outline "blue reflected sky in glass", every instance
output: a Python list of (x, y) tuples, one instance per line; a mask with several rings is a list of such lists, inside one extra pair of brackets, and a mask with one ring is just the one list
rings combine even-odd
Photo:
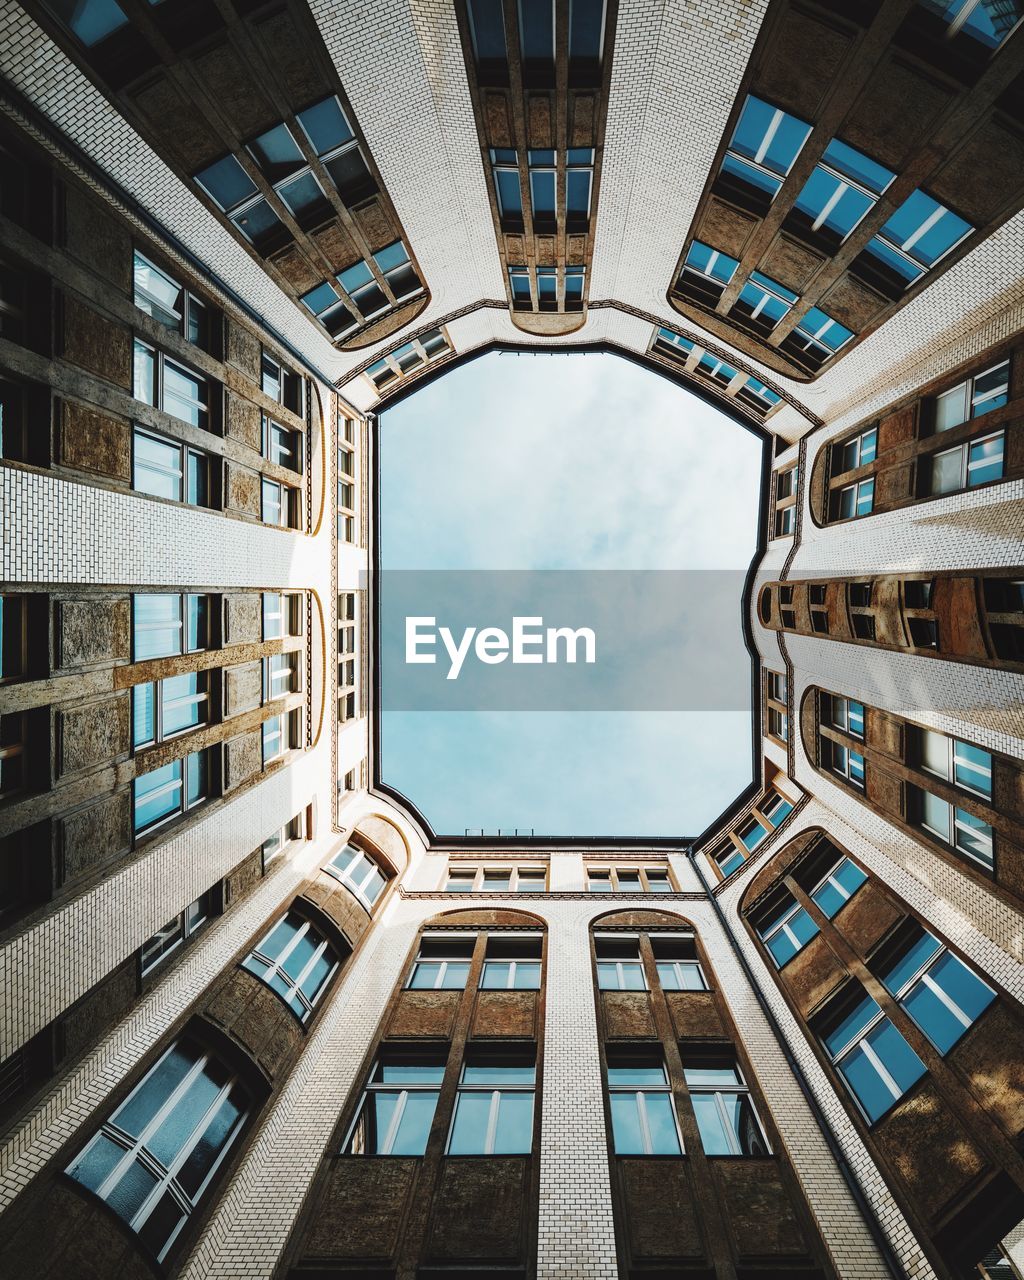
[[(746, 569), (757, 538), (761, 445), (755, 436), (681, 388), (612, 354), (553, 356), (490, 353), (437, 380), (380, 416), (381, 562), (384, 569)], [(381, 715), (382, 779), (415, 802), (438, 832), (519, 827), (546, 834), (691, 834), (701, 830), (751, 781), (749, 712), (394, 712)], [(737, 688), (749, 685), (749, 671), (737, 672)]]

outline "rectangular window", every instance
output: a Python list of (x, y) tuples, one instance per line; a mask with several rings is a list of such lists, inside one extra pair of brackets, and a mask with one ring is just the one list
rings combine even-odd
[(480, 989), (496, 989), (539, 990), (541, 985), (541, 969), (542, 939), (539, 935), (523, 937), (504, 935), (488, 936)]
[(935, 397), (933, 429), (938, 434), (1007, 404), (1009, 391), (1009, 361), (1003, 362), (959, 384)]
[(282, 757), (289, 748), (287, 726), (287, 717), (281, 713), (263, 721), (262, 728), (262, 759), (264, 768), (268, 764)]
[(743, 1077), (736, 1062), (722, 1061), (684, 1061), (684, 1075), (704, 1151), (709, 1156), (769, 1156), (771, 1152)]
[(444, 1058), (436, 1051), (412, 1055), (390, 1051), (378, 1060), (368, 1081), (356, 1120), (343, 1150), (350, 1155), (421, 1156), (425, 1152), (445, 1070)]
[(66, 1170), (68, 1176), (95, 1192), (129, 1227), (158, 1260), (162, 1261), (206, 1192), (243, 1125), (251, 1101), (249, 1093), (225, 1065), (194, 1043), (181, 1039), (162, 1056)]
[(207, 798), (208, 789), (206, 752), (199, 751), (136, 777), (133, 784), (134, 800), (134, 830), (137, 836), (190, 810)]
[(258, 977), (279, 996), (301, 1022), (307, 1022), (340, 962), (337, 952), (325, 936), (309, 921), (295, 911), (289, 911), (285, 917), (278, 921), (253, 949), (241, 966)]
[(2, 595), (0, 599), (0, 683), (16, 680), (24, 676), (28, 667), (26, 602), (22, 596)]
[(0, 796), (8, 795), (21, 789), (25, 784), (25, 748), (27, 733), (27, 716), (23, 713), (9, 713), (0, 716)]
[(207, 672), (192, 672), (134, 686), (132, 693), (133, 748), (137, 749), (164, 741), (207, 722), (209, 715), (209, 676)]
[(194, 427), (211, 430), (210, 410), (212, 389), (206, 378), (192, 371), (163, 353), (136, 338), (134, 344), (133, 394), (135, 398), (164, 412)]
[(461, 990), (465, 988), (468, 977), (475, 944), (475, 936), (442, 936), (425, 934), (421, 939), (420, 946), (407, 985), (410, 990)]
[(472, 40), (478, 75), (482, 83), (507, 83), (507, 55), (502, 0), (468, 0), (467, 6)]
[(793, 807), (792, 803), (776, 790), (767, 793), (759, 807), (760, 811), (774, 829), (779, 827), (792, 811)]
[(848, 858), (844, 856), (832, 867), (811, 892), (812, 899), (827, 918), (832, 919), (867, 880), (867, 874)]
[(864, 789), (866, 772), (864, 756), (860, 753), (823, 737), (820, 741), (822, 761), (834, 772), (859, 788)]
[(180, 335), (187, 341), (205, 350), (209, 349), (210, 325), (208, 309), (204, 302), (170, 275), (157, 267), (136, 250), (133, 259), (134, 304), (165, 328)]
[(792, 504), (777, 511), (775, 517), (774, 536), (779, 537), (792, 535), (795, 528), (795, 520), (796, 508)]
[(894, 173), (838, 139), (833, 139), (796, 199), (795, 210), (805, 218), (811, 233), (826, 233), (832, 247), (837, 248), (856, 228), (895, 178)]
[(294, 652), (273, 655), (263, 660), (263, 703), (275, 700), (297, 690), (298, 686), (298, 655)]
[(530, 307), (532, 303), (532, 297), (529, 268), (522, 266), (509, 267), (509, 283), (514, 305), (521, 307)]
[(696, 955), (695, 941), (692, 935), (650, 934), (650, 940), (660, 984), (664, 991), (696, 991), (707, 990), (706, 979)]
[(1001, 431), (928, 456), (922, 462), (926, 491), (930, 496), (955, 492), (1002, 479), (1004, 474), (1004, 435)]
[(663, 1060), (651, 1058), (629, 1059), (610, 1055), (608, 1065), (608, 1082), (614, 1152), (618, 1155), (682, 1155), (682, 1148), (671, 1090)]
[(392, 382), (415, 373), (427, 363), (452, 350), (445, 334), (436, 328), (411, 340), (369, 366), (364, 373), (379, 392)]
[(811, 307), (802, 318), (786, 341), (787, 346), (809, 358), (806, 362), (818, 367), (855, 337), (853, 332), (815, 306)]
[(532, 1063), (504, 1060), (490, 1061), (485, 1059), (475, 1062), (471, 1059), (463, 1065), (455, 1103), (454, 1115), (447, 1150), (447, 1155), (510, 1155), (529, 1154), (533, 1148), (534, 1104), (536, 1069)]
[(748, 94), (722, 164), (721, 173), (730, 186), (737, 185), (746, 193), (755, 197), (759, 205), (771, 202), (777, 194), (811, 131), (810, 125), (753, 95)]
[(679, 280), (679, 288), (685, 291), (687, 284), (694, 284), (698, 298), (706, 299), (711, 304), (715, 303), (731, 280), (739, 264), (737, 260), (705, 243), (695, 240), (690, 245)]
[(862, 703), (837, 695), (828, 695), (829, 722), (835, 727), (853, 736), (863, 740), (865, 729), (865, 709)]
[[(975, 41), (987, 51), (995, 50), (1019, 25), (1022, 11), (1019, 0), (1013, 0), (1008, 4), (996, 8), (983, 0), (918, 0), (926, 9), (935, 14), (945, 23), (947, 36), (951, 38), (961, 34)], [(993, 1280), (997, 1272), (992, 1271)]]
[(973, 814), (923, 789), (907, 785), (908, 811), (911, 822), (957, 851), (966, 855), (990, 871), (994, 868), (993, 830), (990, 825)]
[(473, 891), (477, 880), (477, 869), (459, 868), (461, 869), (450, 869), (445, 888), (446, 892), (464, 893)]
[(187, 907), (164, 926), (144, 944), (141, 950), (141, 972), (144, 977), (155, 969), (186, 940), (194, 934), (207, 920), (213, 912), (213, 890), (209, 890)]
[(517, 150), (502, 148), (491, 148), (490, 153), (492, 172), (498, 207), (499, 216), (503, 224), (517, 229), (522, 227), (523, 211)]
[(590, 148), (570, 148), (567, 153), (566, 184), (566, 212), (568, 230), (584, 230), (589, 225), (594, 171), (594, 150)]
[(906, 286), (916, 281), (965, 239), (975, 228), (923, 191), (919, 189), (912, 193), (890, 217), (881, 230), (868, 244), (865, 253), (885, 267)]
[(869, 464), (875, 461), (877, 454), (877, 428), (872, 427), (839, 445), (832, 446), (832, 470), (834, 474), (841, 474)]
[(396, 241), (373, 253), (373, 258), (387, 286), (398, 302), (421, 291), (422, 287), (404, 244), (400, 241)]
[(625, 990), (644, 991), (648, 989), (643, 963), (640, 956), (639, 939), (634, 935), (608, 935), (595, 935), (595, 952), (597, 960), (598, 989), (603, 990)]
[(273, 463), (298, 473), (302, 471), (301, 445), (302, 438), (300, 433), (282, 426), (265, 415), (262, 415), (262, 439), (264, 456)]
[(371, 195), (376, 187), (351, 126), (337, 98), (332, 96), (298, 113), (297, 121), (336, 187), (343, 201), (350, 207)]
[(133, 662), (203, 650), (209, 647), (210, 597), (205, 595), (138, 593), (133, 596)]
[(852, 983), (845, 993), (831, 1002), (817, 1025), (819, 1038), (834, 1065), (870, 1123), (880, 1119), (925, 1073), (926, 1069), (914, 1051), (873, 999), (865, 993), (859, 983)]
[(755, 850), (768, 834), (768, 829), (757, 819), (752, 817), (738, 829), (737, 834), (748, 852)]
[(770, 671), (766, 673), (768, 696), (775, 701), (785, 705), (787, 701), (787, 678), (785, 673), (772, 672)]
[(307, 309), (324, 327), (333, 339), (340, 340), (348, 336), (359, 326), (360, 322), (354, 313), (336, 290), (332, 282), (324, 281), (300, 296), (299, 300)]
[(364, 851), (353, 845), (347, 844), (325, 865), (324, 870), (338, 879), (349, 888), (368, 910), (371, 912), (387, 885), (387, 878), (375, 860)]
[(288, 238), (288, 233), (265, 197), (235, 156), (230, 153), (193, 175), (195, 181), (229, 219), (238, 232), (251, 242), (259, 253), (265, 254), (276, 248)]
[(279, 638), (300, 636), (302, 632), (301, 605), (302, 599), (300, 594), (285, 594), (274, 592), (264, 592), (262, 596), (262, 639), (266, 641)]
[(261, 483), (261, 518), (264, 523), (283, 528), (296, 528), (298, 523), (297, 517), (298, 507), (298, 492), (290, 487), (262, 476)]
[(198, 506), (210, 506), (210, 458), (207, 454), (139, 427), (135, 427), (133, 435), (133, 488), (140, 492)]
[(819, 933), (818, 927), (809, 914), (795, 899), (789, 891), (779, 891), (769, 903), (758, 910), (753, 919), (755, 929), (780, 970)]
[(743, 286), (732, 314), (746, 320), (765, 332), (771, 332), (789, 312), (798, 299), (798, 295), (755, 270)]
[(947, 781), (988, 799), (992, 797), (992, 758), (990, 753), (969, 743), (926, 729), (912, 730), (912, 735), (916, 740), (917, 759), (923, 769)]
[(786, 742), (788, 738), (788, 715), (774, 707), (768, 707), (768, 734), (781, 742)]
[(712, 852), (711, 856), (725, 878), (740, 868), (746, 860), (744, 851), (729, 841)]
[(874, 477), (870, 477), (839, 489), (833, 496), (833, 519), (846, 520), (862, 517), (872, 513), (875, 483)]
[(995, 992), (962, 961), (945, 948), (936, 938), (916, 923), (907, 923), (874, 967), (886, 988), (941, 1054), (945, 1055), (960, 1039), (995, 998)]

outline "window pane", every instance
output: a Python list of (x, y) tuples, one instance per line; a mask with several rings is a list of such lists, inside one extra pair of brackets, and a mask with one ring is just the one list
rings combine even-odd
[(403, 1155), (421, 1155), (425, 1150), (438, 1097), (438, 1093), (417, 1091), (409, 1093), (398, 1131), (391, 1148), (390, 1154), (398, 1156)]
[(186, 759), (186, 807), (192, 807), (207, 795), (207, 786), (206, 753), (201, 751), (190, 754)]
[(528, 1154), (533, 1148), (533, 1121), (534, 1095), (531, 1091), (501, 1093), (497, 1124), (492, 1152), (496, 1155), (509, 1154)]
[(134, 1137), (138, 1137), (184, 1078), (197, 1059), (195, 1051), (177, 1044), (157, 1065), (113, 1116), (112, 1120), (118, 1127)]
[(333, 96), (297, 114), (297, 118), (308, 137), (313, 148), (321, 156), (335, 147), (352, 140), (353, 134), (338, 102)]
[(248, 144), (248, 148), (264, 174), (272, 183), (276, 183), (303, 166), (304, 161), (301, 153), (286, 125), (281, 122)]
[(963, 1035), (968, 1028), (924, 981), (918, 981), (910, 990), (901, 1002), (914, 1021), (942, 1054), (946, 1053)]
[(914, 974), (920, 970), (929, 958), (935, 955), (942, 945), (931, 934), (918, 928), (910, 943), (901, 953), (895, 962), (891, 963), (880, 976), (887, 989), (893, 994), (899, 993)]
[(133, 726), (133, 746), (137, 748), (155, 741), (155, 687), (153, 683), (145, 683), (134, 687), (132, 694)]
[(182, 762), (177, 760), (141, 776), (135, 780), (135, 829), (139, 831), (180, 810), (182, 806)]
[(954, 781), (959, 785), (967, 787), (987, 796), (992, 796), (992, 758), (990, 753), (970, 744), (957, 740), (954, 743)]
[(355, 1154), (383, 1154), (383, 1144), (389, 1132), (400, 1098), (399, 1092), (372, 1091), (366, 1094), (348, 1149)]
[(708, 1155), (730, 1155), (732, 1151), (714, 1094), (697, 1093), (690, 1095), (704, 1151)]
[(646, 1154), (640, 1124), (636, 1094), (613, 1092), (610, 1096), (610, 1103), (613, 1133), (613, 1145), (616, 1154), (625, 1155)]
[(164, 361), (163, 409), (169, 414), (196, 427), (205, 426), (204, 383), (197, 377), (192, 375), (169, 360)]
[(483, 1154), (486, 1148), (486, 1142), (492, 1098), (491, 1092), (460, 1092), (457, 1098), (454, 1122), (448, 1149), (450, 1154)]
[(133, 349), (133, 396), (149, 405), (155, 405), (155, 354), (152, 349), (136, 340)]
[(233, 155), (228, 156), (196, 174), (196, 180), (225, 212), (238, 204), (256, 194), (257, 189)]
[(886, 1018), (868, 1034), (866, 1040), (895, 1081), (898, 1087), (904, 1092), (926, 1072), (923, 1064), (902, 1036)]
[(925, 826), (947, 841), (951, 841), (951, 806), (946, 802), (928, 792), (921, 792), (922, 802), (922, 819)]
[(87, 47), (93, 46), (126, 24), (127, 18), (115, 0), (52, 0), (51, 6), (57, 15)]
[(187, 1194), (194, 1196), (212, 1167), (214, 1161), (226, 1145), (232, 1133), (240, 1121), (244, 1109), (243, 1094), (236, 1088), (223, 1100), (203, 1131), (201, 1136), (177, 1176), (178, 1183)]
[(670, 1094), (666, 1093), (648, 1093), (644, 1095), (647, 1119), (651, 1137), (652, 1154), (679, 1154), (681, 1150)]
[(201, 679), (200, 673), (189, 673), (180, 676), (170, 677), (161, 682), (161, 693), (163, 716), (163, 732), (166, 736), (200, 724), (205, 718), (205, 697), (200, 689)]
[(213, 1103), (224, 1081), (224, 1074), (218, 1071), (216, 1079), (207, 1068), (192, 1080), (186, 1092), (178, 1098), (169, 1114), (164, 1117), (156, 1131), (148, 1140), (147, 1147), (163, 1164), (169, 1164), (184, 1147), (195, 1131), (197, 1126)]

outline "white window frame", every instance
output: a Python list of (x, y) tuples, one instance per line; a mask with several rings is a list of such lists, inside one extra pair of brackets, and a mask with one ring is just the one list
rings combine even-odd
[[(372, 912), (376, 904), (386, 892), (391, 878), (384, 867), (363, 849), (348, 842), (344, 848), (356, 853), (359, 857), (343, 870), (336, 867), (334, 860), (338, 854), (324, 865), (323, 870), (344, 884), (357, 898), (368, 912)], [(382, 877), (384, 882), (378, 894), (371, 900), (365, 891), (367, 885), (372, 879), (375, 870)], [(363, 868), (362, 876), (357, 875), (357, 868)]]

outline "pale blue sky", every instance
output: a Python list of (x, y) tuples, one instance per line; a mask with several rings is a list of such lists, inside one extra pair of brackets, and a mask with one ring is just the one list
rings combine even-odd
[[(694, 396), (647, 370), (612, 355), (490, 354), (457, 369), (382, 414), (380, 434), (382, 568), (393, 569), (746, 570), (756, 543), (761, 447), (756, 437)], [(751, 781), (750, 709), (724, 712), (453, 712), (385, 711), (382, 716), (382, 778), (414, 802), (438, 833), (518, 827), (550, 835), (685, 835), (697, 833)], [(749, 663), (736, 670), (737, 687), (749, 687)], [(737, 597), (734, 627), (742, 627)]]

